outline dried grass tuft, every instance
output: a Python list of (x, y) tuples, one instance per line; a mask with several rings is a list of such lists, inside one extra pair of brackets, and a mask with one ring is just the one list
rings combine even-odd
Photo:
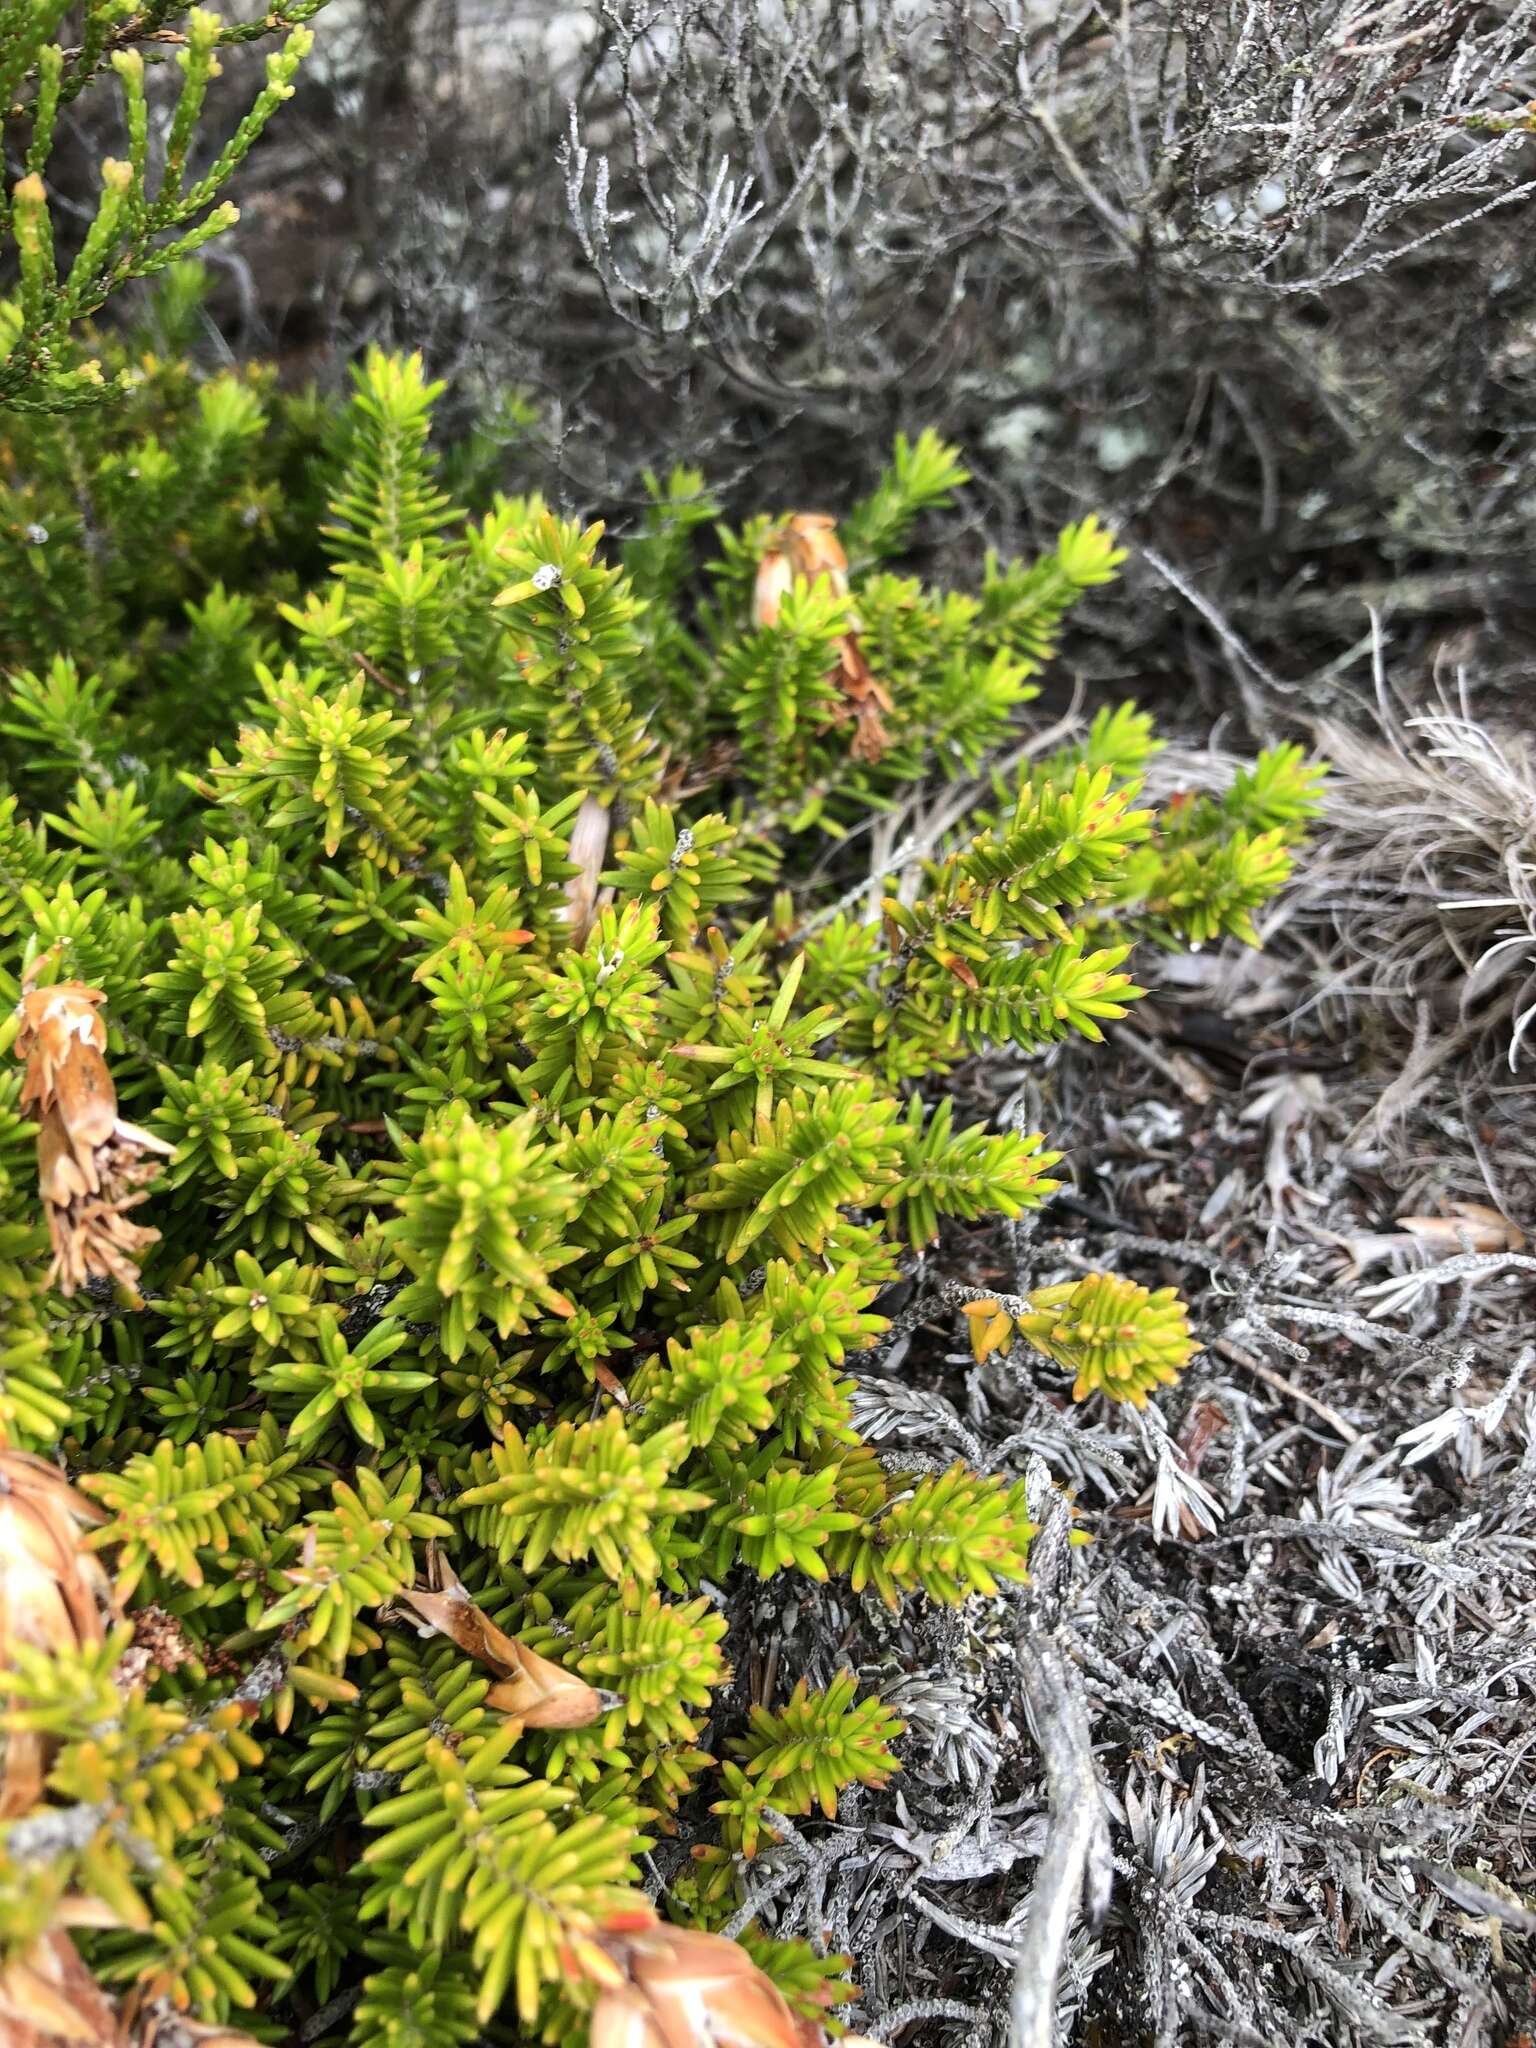
[(1463, 689), (1454, 703), (1412, 715), (1380, 691), (1374, 732), (1363, 732), (1326, 719), (1317, 726), (1317, 740), (1334, 764), (1326, 832), (1302, 877), (1295, 922), (1319, 936), (1321, 976), (1313, 1002), (1325, 1009), (1373, 1004), (1411, 1044), (1402, 1071), (1384, 1096), (1380, 1114), (1394, 1113), (1421, 1082), (1451, 1059), (1471, 1058), (1482, 1070), (1516, 1070), (1536, 1054), (1536, 744), (1509, 724), (1479, 721)]

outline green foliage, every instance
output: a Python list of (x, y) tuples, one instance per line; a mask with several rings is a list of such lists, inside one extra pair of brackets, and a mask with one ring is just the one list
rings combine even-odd
[(870, 1585), (894, 1608), (904, 1592), (920, 1589), (940, 1604), (955, 1604), (972, 1593), (995, 1594), (1001, 1581), (1022, 1577), (1033, 1527), (1027, 1519), (1024, 1482), (974, 1476), (957, 1464), (942, 1474), (906, 1484), (886, 1484), (877, 1509), (870, 1509), (872, 1482), (867, 1469), (839, 1470), (837, 1495), (846, 1502), (858, 1501), (865, 1507), (855, 1530), (834, 1540), (833, 1561), (847, 1571), (856, 1592)]
[(950, 505), (954, 491), (970, 479), (955, 449), (946, 443), (930, 428), (911, 441), (906, 435), (897, 435), (891, 464), (869, 497), (858, 506), (846, 524), (845, 539), (854, 569), (903, 552), (919, 517), (924, 511)]
[(135, 327), (89, 339), (114, 401), (72, 413), (66, 426), (46, 415), (3, 412), (0, 535), (0, 666), (9, 681), (0, 715), (7, 738), (38, 773), (57, 768), (49, 802), (83, 777), (98, 795), (130, 783), (160, 819), (178, 820), (185, 793), (174, 776), (228, 736), (253, 689), (254, 664), (275, 650), (273, 599), (299, 595), (297, 580), (323, 571), (316, 490), (324, 412), (312, 399), (278, 397), (272, 372), (258, 368), (225, 370), (202, 382), (173, 348), (195, 325), (206, 277), (194, 262), (168, 272), (170, 289)]
[(855, 1702), (856, 1680), (851, 1672), (843, 1672), (824, 1693), (813, 1695), (802, 1678), (782, 1710), (754, 1707), (746, 1735), (731, 1744), (748, 1778), (787, 1813), (807, 1813), (816, 1805), (828, 1819), (835, 1817), (838, 1791), (855, 1782), (874, 1787), (882, 1785), (898, 1766), (887, 1745), (903, 1732), (903, 1724), (875, 1698)]
[(408, 1964), (387, 1963), (396, 1946), (385, 1940), (367, 1943), (365, 1953), (387, 1965), (367, 1976), (354, 2015), (351, 2041), (379, 2048), (456, 2048), (477, 2036), (476, 1989), (472, 1965), (464, 1955), (437, 1949), (427, 1951)]
[(1018, 1321), (1018, 1328), (1032, 1346), (1074, 1374), (1074, 1399), (1099, 1391), (1140, 1406), (1155, 1387), (1173, 1383), (1196, 1347), (1189, 1335), (1186, 1313), (1172, 1287), (1153, 1291), (1112, 1275), (1092, 1274), (1081, 1280), (1040, 1289), (1029, 1297), (1029, 1312)]
[(403, 1774), (401, 1792), (371, 1808), (369, 1826), (383, 1830), (362, 1853), (370, 1882), (361, 1901), (360, 1918), (404, 1927), (418, 1952), (446, 1945), (457, 1931), (469, 1937), (469, 1958), (478, 1978), (477, 2017), (484, 2024), (510, 1991), (523, 2021), (535, 2018), (541, 1991), (560, 1977), (567, 1930), (624, 1903), (635, 1873), (633, 1829), (596, 1812), (573, 1815), (575, 1792), (535, 1777), (508, 1759), (519, 1733), (517, 1723), (504, 1719), (496, 1732), (472, 1735), (454, 1747), (433, 1738), (420, 1764)]
[[(207, 8), (117, 0), (86, 0), (78, 45), (68, 48), (58, 38), (71, 22), (70, 0), (32, 0), (0, 10), (0, 131), (7, 162), (24, 155), (25, 172), (0, 200), (0, 244), (17, 274), (17, 299), (0, 305), (0, 410), (69, 411), (101, 404), (124, 388), (93, 355), (69, 361), (69, 330), (125, 285), (185, 261), (239, 218), (235, 206), (215, 200), (282, 102), (294, 95), (294, 77), (314, 42), (307, 23), (325, 0), (277, 0), (253, 32), (255, 36), (285, 32), (281, 46), (266, 58), (264, 82), (226, 142), (189, 181), (189, 161), (224, 47), (253, 40), (251, 27), (228, 24)], [(126, 157), (102, 159), (94, 208), (66, 267), (57, 244), (59, 220), (45, 180), (62, 117), (83, 91), (103, 80), (110, 69), (121, 94)], [(174, 44), (180, 83), (155, 174), (149, 168), (150, 118), (145, 65), (163, 57), (166, 43)]]
[[(114, 1681), (131, 1632), (123, 1626), (103, 1645), (54, 1656), (24, 1645), (14, 1651), (12, 1669), (0, 1674), (0, 1709), (7, 1732), (34, 1731), (61, 1745), (47, 1784), (73, 1825), (60, 1830), (47, 1810), (24, 1818), (8, 1832), (0, 1858), (0, 1897), (13, 1885), (19, 1897), (29, 1882), (44, 1887), (43, 1912), (6, 1915), (5, 1939), (24, 1948), (46, 1924), (49, 1903), (71, 1889), (103, 1900), (127, 1926), (148, 1934), (170, 1891), (193, 1897), (207, 1870), (182, 1869), (182, 1857), (197, 1863), (205, 1846), (225, 1833), (226, 1787), (263, 1765), (263, 1750), (248, 1733), (241, 1704), (229, 1700), (196, 1711), (179, 1699), (151, 1702), (140, 1690), (126, 1691)], [(245, 1969), (236, 1960), (225, 1983), (199, 1982), (192, 1995), (205, 2010), (252, 2003)], [(159, 1897), (146, 1896), (146, 1865), (163, 1873)], [(178, 1949), (179, 1933), (166, 1925), (165, 1961)]]
[(724, 1765), (722, 1776), (728, 1794), (712, 1810), (725, 1817), (724, 1844), (751, 1858), (763, 1837), (778, 1839), (764, 1813), (768, 1807), (795, 1817), (819, 1810), (828, 1820), (836, 1817), (839, 1793), (852, 1784), (881, 1787), (899, 1766), (889, 1746), (903, 1731), (903, 1724), (876, 1698), (855, 1699), (857, 1680), (846, 1670), (824, 1692), (812, 1693), (802, 1678), (781, 1710), (753, 1707), (746, 1734), (731, 1743), (737, 1761)]
[(473, 1520), (474, 1534), (499, 1555), (531, 1572), (550, 1554), (565, 1562), (590, 1558), (615, 1582), (633, 1572), (644, 1582), (654, 1581), (661, 1573), (661, 1555), (651, 1535), (652, 1524), (710, 1504), (708, 1496), (668, 1486), (666, 1482), (688, 1449), (688, 1429), (677, 1423), (642, 1442), (635, 1441), (618, 1410), (610, 1408), (601, 1421), (534, 1430), (526, 1440), (510, 1423), (488, 1457), (494, 1476), (459, 1495), (460, 1510), (482, 1507), (492, 1511)]
[[(1138, 800), (1151, 729), (1128, 707), (1022, 773), (997, 769), (1070, 603), (1113, 573), (1113, 541), (1087, 520), (1032, 568), (989, 564), (979, 591), (934, 591), (881, 565), (964, 480), (953, 451), (922, 435), (846, 523), (850, 589), (801, 579), (768, 627), (754, 624), (752, 583), (773, 522), (722, 530), (699, 477), (668, 478), (621, 549), (525, 497), (451, 503), (430, 435), (434, 392), (417, 361), (371, 355), (343, 408), (151, 355), (119, 408), (20, 419), (1, 481), (0, 998), (9, 1011), (27, 968), (101, 989), (120, 1112), (174, 1148), (137, 1217), (156, 1227), (139, 1300), (53, 1294), (18, 1068), (0, 1079), (0, 1438), (60, 1457), (104, 1518), (88, 1537), (134, 1618), (178, 1643), (163, 1665), (127, 1645), (18, 1659), (3, 1681), (0, 1729), (45, 1732), (54, 1746), (43, 1805), (0, 1835), (0, 1955), (34, 1938), (67, 1888), (108, 1900), (124, 1925), (83, 1941), (104, 1973), (279, 2038), (341, 1989), (357, 1991), (351, 2040), (436, 2048), (471, 2040), (496, 2014), (571, 2039), (581, 1996), (561, 1958), (630, 1895), (649, 1838), (675, 1829), (700, 1855), (673, 1908), (724, 1922), (769, 1809), (808, 1814), (894, 1769), (895, 1721), (847, 1675), (731, 1720), (717, 1587), (782, 1574), (952, 1604), (1024, 1577), (1032, 1531), (1021, 1481), (965, 1470), (906, 1472), (859, 1442), (846, 1366), (885, 1330), (879, 1301), (919, 1254), (962, 1257), (969, 1231), (1044, 1202), (1057, 1158), (1040, 1135), (959, 1127), (941, 1077), (974, 1049), (1096, 1038), (1141, 992), (1125, 964), (1137, 939), (1248, 937), (1311, 807), (1313, 769), (1281, 749), (1215, 797), (1156, 813)], [(1175, 1374), (1190, 1346), (1178, 1304), (1101, 1276), (1020, 1305), (1043, 1374), (1134, 1401)], [(447, 1562), (497, 1628), (598, 1692), (590, 1726), (526, 1728), (492, 1698), (498, 1674), (407, 1619), (401, 1599)], [(853, 827), (920, 788), (952, 822), (882, 876)], [(848, 632), (889, 697), (883, 748), (854, 749), (836, 675)], [(802, 1946), (765, 1943), (776, 1979), (809, 2009), (829, 1968)], [(160, 323), (196, 304), (195, 281), (175, 271)]]

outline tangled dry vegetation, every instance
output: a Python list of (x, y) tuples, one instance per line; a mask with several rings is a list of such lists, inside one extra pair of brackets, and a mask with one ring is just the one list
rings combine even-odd
[(1255, 677), (1239, 646), (1277, 678), (1346, 690), (1369, 599), (1415, 644), (1470, 635), (1485, 667), (1513, 675), (1530, 644), (1530, 600), (1518, 568), (1536, 501), (1529, 417), (1536, 380), (1536, 241), (1523, 232), (1536, 176), (1531, 0), (1466, 9), (1449, 0), (1049, 6), (1022, 0), (599, 0), (508, 12), (479, 0), (333, 0), (300, 105), (265, 157), (228, 262), (227, 321), (249, 348), (285, 348), (299, 368), (342, 358), (365, 339), (423, 348), (461, 392), (520, 389), (540, 411), (506, 427), (535, 444), (554, 492), (622, 520), (644, 470), (688, 459), (750, 503), (820, 504), (862, 485), (895, 431), (930, 425), (984, 457), (976, 501), (990, 539), (1012, 552), (1088, 509), (1102, 510), (1217, 606), (1228, 631), (1171, 597), (1150, 556), (1110, 628), (1117, 671), (1198, 676), (1208, 711)]

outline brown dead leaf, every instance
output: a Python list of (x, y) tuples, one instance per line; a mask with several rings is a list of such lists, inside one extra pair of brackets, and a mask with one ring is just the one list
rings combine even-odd
[(1195, 1404), (1186, 1419), (1176, 1442), (1185, 1467), (1190, 1472), (1198, 1472), (1205, 1453), (1216, 1437), (1230, 1427), (1226, 1414), (1211, 1401), (1202, 1401)]
[(943, 967), (972, 992), (979, 992), (981, 985), (975, 972), (968, 962), (959, 956), (953, 954), (940, 952), (936, 956)]
[(517, 1644), (493, 1624), (464, 1591), (440, 1593), (416, 1589), (402, 1589), (395, 1597), (409, 1605), (433, 1629), (448, 1636), (459, 1648), (503, 1677), (517, 1667)]
[(486, 1704), (534, 1729), (572, 1728), (590, 1725), (612, 1704), (608, 1696), (500, 1630), (476, 1604), (440, 1555), (434, 1552), (434, 1575), (445, 1590), (404, 1589), (394, 1597), (410, 1606), (419, 1617), (496, 1675), (498, 1681), (486, 1693)]
[(1479, 1203), (1451, 1202), (1448, 1216), (1401, 1216), (1396, 1219), (1400, 1229), (1408, 1232), (1421, 1244), (1439, 1256), (1452, 1256), (1465, 1250), (1477, 1253), (1518, 1252), (1526, 1246), (1526, 1235), (1500, 1211)]
[(577, 1676), (515, 1641), (516, 1668), (488, 1691), (485, 1703), (535, 1729), (565, 1729), (589, 1726), (615, 1702)]
[(591, 1368), (594, 1380), (615, 1402), (621, 1408), (628, 1408), (631, 1402), (623, 1383), (602, 1361), (596, 1361)]

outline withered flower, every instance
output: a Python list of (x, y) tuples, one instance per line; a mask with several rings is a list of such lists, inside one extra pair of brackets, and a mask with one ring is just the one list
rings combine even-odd
[(584, 947), (604, 899), (613, 893), (600, 890), (600, 879), (607, 851), (610, 827), (610, 807), (591, 793), (584, 798), (571, 829), (567, 855), (577, 870), (565, 883), (566, 914), (573, 947)]
[(258, 2048), (258, 2044), (246, 2032), (223, 2024), (199, 2022), (172, 2008), (164, 1998), (142, 2003), (138, 1992), (130, 1992), (122, 2005), (114, 2048)]
[(116, 1667), (116, 1682), (120, 1689), (130, 1689), (143, 1683), (151, 1670), (171, 1674), (198, 1656), (180, 1621), (154, 1602), (133, 1613), (133, 1640)]
[(776, 534), (759, 565), (754, 598), (754, 622), (762, 628), (777, 622), (782, 602), (798, 576), (810, 583), (825, 582), (837, 596), (850, 595), (847, 557), (838, 538), (835, 519), (825, 514), (800, 513), (790, 516)]
[[(81, 1545), (80, 1532), (106, 1519), (100, 1510), (81, 1496), (50, 1463), (29, 1453), (0, 1448), (0, 1669), (12, 1663), (16, 1646), (23, 1644), (53, 1653), (101, 1643), (112, 1608), (108, 1576), (94, 1554)], [(0, 1817), (26, 1812), (41, 1796), (48, 1751), (47, 1739), (34, 1731), (16, 1730), (7, 1735), (0, 1767)]]
[(82, 2044), (82, 2048), (118, 2048), (117, 2014), (81, 1959), (68, 1933), (60, 1926), (32, 1946), (22, 1957), (0, 1968), (0, 2040), (6, 2048), (59, 2048), (59, 2044)]
[(39, 1182), (54, 1254), (48, 1280), (68, 1296), (93, 1277), (116, 1282), (136, 1293), (138, 1260), (160, 1233), (128, 1220), (159, 1168), (154, 1154), (168, 1155), (172, 1146), (118, 1117), (115, 1089), (104, 1057), (108, 1037), (100, 1011), (105, 995), (73, 980), (23, 993), (15, 1051), (26, 1063), (20, 1104), (37, 1115)]
[(144, 2002), (138, 1992), (130, 1992), (119, 2007), (104, 1993), (80, 1957), (67, 1929), (79, 1926), (109, 1927), (120, 1924), (109, 1910), (93, 1899), (69, 1898), (60, 1907), (59, 1924), (19, 1959), (0, 1969), (0, 2043), (5, 2048), (258, 2048), (249, 2034), (223, 2025), (201, 2023), (173, 2010), (164, 2000)]
[(741, 1945), (723, 1936), (667, 1925), (643, 1911), (610, 1923), (589, 1946), (598, 1952), (585, 1961), (582, 1972), (601, 1987), (592, 2017), (589, 2048), (824, 2048), (828, 2037), (818, 2022), (795, 2013), (782, 1994)]
[[(836, 521), (827, 514), (799, 513), (786, 520), (760, 561), (754, 593), (754, 621), (760, 628), (773, 625), (796, 578), (825, 584), (841, 597), (850, 595), (847, 556), (836, 534)], [(836, 715), (838, 723), (853, 722), (854, 732), (850, 750), (854, 758), (871, 763), (881, 759), (887, 739), (880, 713), (894, 710), (889, 694), (873, 674), (859, 644), (858, 620), (850, 614), (849, 629), (839, 641), (839, 660), (834, 675), (843, 708)]]

